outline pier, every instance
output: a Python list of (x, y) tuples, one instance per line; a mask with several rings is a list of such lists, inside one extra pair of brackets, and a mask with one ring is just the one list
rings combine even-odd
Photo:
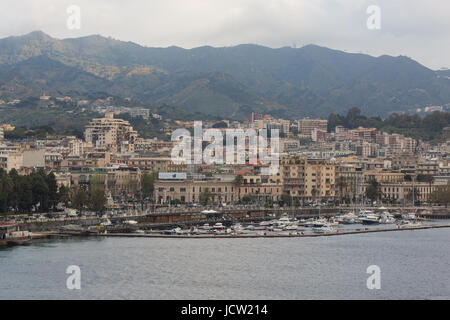
[(151, 238), (164, 238), (187, 239), (215, 239), (258, 238), (283, 238), (306, 237), (342, 236), (345, 235), (384, 232), (408, 231), (431, 229), (450, 228), (450, 224), (446, 224), (444, 225), (432, 225), (412, 227), (383, 228), (369, 229), (368, 228), (343, 231), (339, 230), (335, 232), (315, 234), (297, 232), (273, 234), (261, 232), (260, 233), (244, 234), (221, 234), (217, 233), (203, 234), (163, 235), (165, 234), (151, 233), (111, 233), (93, 232), (89, 233), (83, 232), (62, 232), (42, 233), (42, 236), (46, 236), (47, 238), (60, 237), (74, 237), (79, 236), (84, 237), (88, 236), (97, 237), (128, 237)]

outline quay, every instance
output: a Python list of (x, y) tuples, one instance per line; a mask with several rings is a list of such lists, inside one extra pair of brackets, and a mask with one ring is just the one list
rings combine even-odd
[(450, 228), (450, 224), (446, 224), (444, 225), (433, 225), (413, 227), (382, 228), (370, 229), (367, 228), (363, 229), (357, 229), (345, 231), (339, 231), (327, 233), (313, 234), (295, 232), (297, 233), (285, 234), (287, 233), (279, 234), (256, 233), (248, 234), (196, 234), (174, 235), (135, 233), (111, 233), (93, 232), (89, 233), (83, 232), (62, 232), (42, 233), (42, 235), (49, 238), (58, 237), (88, 236), (99, 237), (129, 237), (152, 238), (200, 239), (217, 238), (222, 239), (227, 238), (282, 238), (305, 237), (313, 237), (334, 236), (369, 233), (385, 232), (406, 231), (445, 228)]

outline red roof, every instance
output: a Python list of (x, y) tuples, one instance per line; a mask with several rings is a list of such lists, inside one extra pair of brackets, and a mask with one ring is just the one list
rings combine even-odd
[(16, 225), (16, 223), (6, 222), (1, 222), (0, 220), (0, 226), (12, 226)]

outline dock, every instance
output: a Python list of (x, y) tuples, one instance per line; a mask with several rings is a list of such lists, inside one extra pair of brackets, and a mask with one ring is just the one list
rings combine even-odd
[(169, 235), (154, 233), (107, 233), (93, 232), (87, 235), (86, 233), (73, 232), (55, 233), (48, 234), (49, 237), (66, 237), (70, 236), (91, 237), (119, 237), (152, 238), (164, 238), (187, 239), (225, 239), (260, 238), (278, 238), (311, 237), (338, 236), (369, 233), (406, 231), (421, 230), (429, 229), (450, 228), (450, 224), (443, 225), (434, 225), (411, 227), (384, 228), (370, 229), (358, 229), (346, 231), (341, 231), (326, 233), (321, 233), (317, 234), (313, 233), (305, 233), (297, 232), (289, 234), (251, 233), (253, 234), (193, 234)]

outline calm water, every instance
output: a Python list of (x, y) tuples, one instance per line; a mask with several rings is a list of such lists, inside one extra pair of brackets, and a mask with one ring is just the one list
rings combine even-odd
[[(0, 299), (242, 299), (450, 299), (450, 229), (434, 229), (312, 238), (200, 239), (166, 239), (118, 238), (54, 241), (37, 243), (26, 247), (17, 247), (0, 250)], [(65, 271), (68, 265), (78, 265), (81, 269), (81, 290), (67, 290), (66, 285), (67, 275)], [(370, 290), (366, 288), (367, 267), (374, 264), (381, 268), (381, 290)]]

